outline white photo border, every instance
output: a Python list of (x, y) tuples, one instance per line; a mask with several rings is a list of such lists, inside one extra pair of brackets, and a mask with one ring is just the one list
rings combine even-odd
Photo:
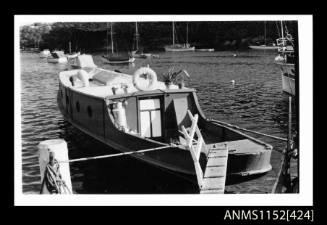
[[(14, 18), (14, 87), (15, 91), (14, 102), (14, 119), (15, 129), (14, 138), (15, 142), (14, 163), (14, 201), (15, 205), (101, 205), (164, 205), (174, 205), (183, 206), (196, 205), (200, 206), (204, 205), (211, 206), (313, 206), (313, 19), (312, 15), (15, 15)], [(113, 22), (118, 21), (122, 22), (147, 21), (174, 21), (280, 21), (293, 20), (298, 21), (299, 70), (300, 79), (299, 83), (300, 95), (299, 109), (300, 115), (299, 121), (301, 154), (300, 155), (300, 193), (296, 194), (238, 194), (216, 195), (180, 194), (164, 194), (156, 195), (132, 194), (124, 195), (120, 194), (92, 195), (85, 194), (67, 195), (50, 195), (24, 194), (22, 187), (22, 151), (21, 128), (21, 93), (19, 31), (19, 27), (37, 22), (45, 23), (60, 22)]]

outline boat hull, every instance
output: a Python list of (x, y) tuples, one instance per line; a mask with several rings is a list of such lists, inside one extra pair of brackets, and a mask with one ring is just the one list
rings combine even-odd
[(68, 61), (66, 57), (62, 57), (60, 58), (47, 58), (47, 62), (52, 63), (67, 63)]
[(72, 59), (78, 57), (80, 54), (80, 52), (73, 54), (68, 54), (67, 57), (68, 59)]
[(290, 95), (294, 96), (296, 95), (296, 91), (295, 76), (294, 72), (295, 67), (294, 64), (281, 62), (277, 62), (275, 63), (281, 66), (281, 71), (282, 87), (282, 91)]
[[(135, 154), (129, 155), (132, 157), (159, 168), (167, 170), (172, 173), (176, 173), (186, 178), (196, 182), (196, 174), (193, 160), (189, 151), (185, 150), (179, 150), (179, 153), (177, 155), (175, 150), (169, 152), (167, 151), (163, 150), (160, 152), (155, 152), (151, 154)], [(267, 150), (259, 153), (245, 154), (241, 155), (233, 153), (229, 153), (227, 167), (227, 177), (242, 177), (249, 176), (266, 173), (270, 171), (272, 167), (270, 163), (271, 151)], [(127, 148), (123, 145), (128, 140), (120, 140), (106, 139), (100, 136), (95, 134), (76, 123), (69, 117), (65, 116), (65, 120), (81, 131), (93, 138), (114, 149), (120, 152), (127, 152), (131, 151), (131, 148)], [(174, 164), (173, 162), (158, 160), (164, 158), (168, 159), (170, 158), (174, 158)], [(180, 164), (176, 164), (177, 161), (184, 162)]]
[(214, 51), (213, 47), (212, 49), (195, 49), (195, 51), (202, 52), (213, 52)]
[(295, 96), (295, 80), (294, 76), (291, 76), (287, 74), (282, 74), (282, 88), (283, 92), (284, 92), (293, 96)]
[(277, 50), (278, 48), (278, 46), (255, 46), (252, 45), (248, 47), (255, 50)]
[(119, 59), (117, 58), (113, 59), (113, 58), (111, 59), (107, 57), (102, 57), (106, 60), (105, 62), (109, 64), (125, 64), (132, 63), (136, 60), (135, 59), (134, 57), (125, 59), (121, 58), (123, 59)]
[(195, 51), (195, 47), (191, 47), (179, 48), (175, 48), (167, 46), (165, 48), (166, 53), (167, 52), (184, 52)]

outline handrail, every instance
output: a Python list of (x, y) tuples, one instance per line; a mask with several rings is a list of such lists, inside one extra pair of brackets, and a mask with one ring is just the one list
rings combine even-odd
[(224, 122), (218, 121), (213, 119), (209, 119), (209, 121), (210, 121), (220, 124), (227, 126), (231, 128), (238, 129), (236, 130), (241, 130), (247, 132), (256, 134), (268, 137), (274, 139), (280, 140), (283, 141), (287, 141), (287, 138), (283, 138), (267, 134), (262, 133), (257, 131), (249, 130), (245, 128), (242, 128), (238, 126), (234, 125)]

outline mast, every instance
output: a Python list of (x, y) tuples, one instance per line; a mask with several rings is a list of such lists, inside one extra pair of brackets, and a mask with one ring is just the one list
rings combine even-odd
[(281, 30), (282, 38), (284, 38), (283, 29), (283, 25), (281, 20)]
[(187, 21), (186, 34), (186, 44), (188, 44), (188, 23)]
[(107, 22), (107, 28), (106, 37), (107, 47), (106, 49), (107, 53), (107, 57), (109, 54), (109, 47), (108, 34), (108, 24)]
[(266, 44), (266, 21), (264, 21), (264, 34), (265, 46)]
[(69, 42), (69, 52), (71, 55), (71, 42)]
[(173, 47), (175, 44), (175, 36), (174, 35), (175, 31), (174, 22), (172, 22), (172, 26), (173, 32), (172, 31), (173, 35)]
[(113, 33), (112, 22), (110, 23), (111, 29), (111, 45), (112, 55), (114, 52), (113, 39)]
[(139, 48), (138, 46), (139, 38), (138, 30), (137, 21), (136, 23), (135, 31), (136, 43), (136, 50), (140, 49)]

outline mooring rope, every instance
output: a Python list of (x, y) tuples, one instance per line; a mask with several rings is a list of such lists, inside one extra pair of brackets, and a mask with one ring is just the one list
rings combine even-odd
[(157, 147), (155, 148), (145, 149), (137, 151), (132, 151), (120, 153), (115, 154), (111, 154), (98, 156), (87, 157), (75, 159), (64, 161), (59, 161), (59, 163), (68, 163), (84, 161), (98, 159), (106, 158), (117, 157), (127, 155), (136, 154), (153, 151), (159, 150), (167, 148), (176, 147), (176, 145), (172, 144), (170, 145)]
[(66, 194), (71, 194), (71, 193), (65, 182), (62, 178), (61, 174), (60, 173), (60, 168), (59, 163), (56, 159), (52, 158), (53, 161), (50, 161), (47, 165), (45, 170), (44, 175), (43, 181), (41, 185), (40, 194), (42, 194), (44, 185), (46, 185), (47, 190), (52, 194), (62, 194), (63, 192)]
[(236, 130), (241, 130), (247, 132), (256, 134), (268, 137), (279, 140), (284, 141), (288, 142), (287, 141), (287, 138), (283, 138), (272, 135), (266, 134), (260, 132), (254, 131), (239, 127), (238, 126), (223, 122), (212, 119), (210, 119), (210, 121), (220, 124), (225, 125), (231, 128), (238, 129)]

